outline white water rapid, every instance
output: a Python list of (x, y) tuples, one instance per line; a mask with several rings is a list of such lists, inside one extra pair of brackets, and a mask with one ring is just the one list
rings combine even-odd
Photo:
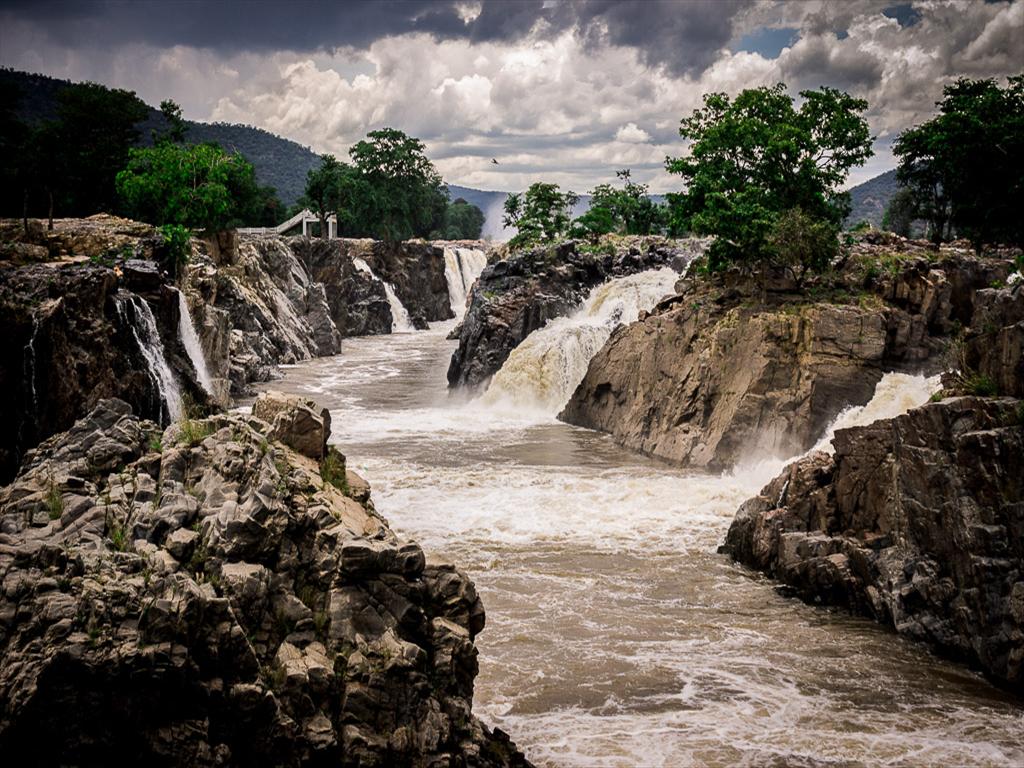
[[(872, 622), (782, 596), (774, 586), (716, 553), (739, 505), (762, 487), (754, 476), (686, 471), (624, 451), (605, 435), (563, 424), (537, 411), (448, 397), (444, 373), (456, 342), (445, 340), (454, 321), (417, 334), (347, 339), (343, 355), (299, 363), (271, 386), (316, 399), (335, 413), (333, 439), (373, 486), (374, 503), (401, 537), (418, 540), (430, 557), (451, 560), (473, 577), (487, 610), (487, 627), (478, 637), (480, 672), (475, 685), (474, 709), (485, 721), (510, 733), (531, 760), (545, 768), (720, 766), (1018, 766), (1024, 763), (1024, 715), (1017, 701), (968, 669), (941, 659)], [(859, 418), (868, 418), (885, 399), (895, 410), (920, 401), (928, 388), (920, 378), (889, 376)]]
[(199, 383), (206, 393), (213, 394), (213, 384), (198, 335), (191, 317), (187, 302), (182, 292), (178, 290), (179, 314), (179, 334), (185, 349), (195, 370)]
[(482, 250), (453, 246), (444, 246), (445, 273), (450, 299), (451, 308), (457, 319), (461, 319), (465, 314), (468, 295), (473, 285), (485, 267), (487, 262), (486, 254)]
[(130, 329), (137, 346), (145, 361), (151, 378), (156, 386), (165, 405), (171, 422), (179, 420), (182, 415), (182, 399), (179, 385), (167, 363), (164, 349), (155, 318), (147, 302), (135, 294), (118, 294), (115, 298), (118, 311), (126, 325)]
[(393, 320), (392, 325), (392, 332), (410, 332), (415, 330), (410, 318), (409, 314), (395, 293), (392, 285), (378, 277), (364, 260), (358, 257), (353, 259), (353, 263), (356, 268), (382, 284), (390, 306)]
[(590, 361), (608, 339), (616, 325), (634, 322), (641, 310), (649, 310), (660, 300), (671, 293), (680, 274), (667, 267), (615, 279), (595, 287), (581, 307), (570, 316), (557, 318), (530, 334), (512, 353), (492, 380), (482, 399), (486, 403), (495, 405), (504, 404), (537, 410), (554, 417), (566, 404), (585, 375)]

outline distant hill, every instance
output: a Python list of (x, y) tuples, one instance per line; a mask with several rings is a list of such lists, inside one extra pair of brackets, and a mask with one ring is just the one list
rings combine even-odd
[[(212, 141), (231, 151), (238, 151), (253, 164), (259, 184), (274, 186), (281, 201), (287, 206), (294, 204), (303, 193), (307, 172), (320, 164), (319, 156), (309, 148), (261, 129), (247, 125), (188, 121), (188, 139), (198, 142)], [(13, 81), (23, 94), (18, 109), (19, 118), (28, 122), (55, 117), (58, 91), (70, 85), (70, 81), (0, 68), (0, 81)], [(873, 226), (880, 227), (885, 208), (898, 187), (894, 171), (888, 171), (849, 190), (853, 207), (846, 223), (850, 227), (863, 220), (871, 222)], [(450, 199), (462, 198), (481, 209), (486, 217), (483, 234), (498, 239), (508, 237), (501, 224), (502, 208), (508, 192), (480, 190), (449, 184)], [(164, 129), (166, 124), (159, 110), (151, 107), (149, 118), (139, 125), (143, 145), (151, 143), (152, 131)], [(577, 217), (589, 208), (590, 196), (581, 194), (572, 214)], [(652, 195), (655, 200), (662, 202), (664, 196)]]
[(850, 189), (852, 209), (845, 222), (847, 227), (851, 227), (865, 220), (871, 223), (873, 227), (880, 228), (884, 212), (891, 198), (899, 188), (896, 178), (896, 169), (886, 172)]

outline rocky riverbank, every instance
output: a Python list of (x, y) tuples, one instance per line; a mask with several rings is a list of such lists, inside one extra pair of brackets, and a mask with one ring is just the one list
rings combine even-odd
[(448, 372), (450, 387), (481, 388), (499, 370), (514, 348), (530, 334), (554, 318), (565, 315), (578, 307), (592, 288), (606, 280), (664, 266), (674, 266), (681, 273), (688, 262), (703, 249), (699, 240), (676, 241), (658, 237), (642, 238), (611, 238), (594, 248), (573, 241), (519, 253), (499, 252), (484, 270), (470, 294), (468, 309), (458, 333), (459, 346), (453, 354)]
[(330, 418), (310, 403), (268, 394), (257, 401), (252, 416), (218, 415), (166, 427), (135, 417), (125, 401), (104, 399), (69, 431), (53, 436), (29, 454), (15, 482), (0, 491), (0, 702), (0, 747), (6, 755), (32, 755), (39, 764), (117, 762), (186, 765), (526, 765), (506, 735), (483, 726), (470, 712), (477, 666), (474, 638), (484, 625), (484, 611), (471, 582), (451, 565), (429, 562), (416, 544), (399, 541), (373, 507), (365, 481), (345, 469), (344, 457), (326, 445)]
[(591, 362), (587, 374), (560, 416), (570, 423), (609, 432), (624, 446), (681, 464), (721, 469), (750, 458), (794, 456), (811, 447), (843, 407), (867, 403), (884, 371), (937, 372), (948, 366), (948, 351), (959, 330), (973, 323), (976, 293), (1006, 279), (1013, 269), (1010, 259), (979, 259), (960, 250), (935, 251), (897, 238), (882, 238), (881, 242), (856, 244), (843, 267), (830, 277), (799, 285), (787, 275), (777, 274), (764, 283), (736, 272), (715, 276), (692, 276), (677, 283), (677, 294), (638, 322), (618, 329)]

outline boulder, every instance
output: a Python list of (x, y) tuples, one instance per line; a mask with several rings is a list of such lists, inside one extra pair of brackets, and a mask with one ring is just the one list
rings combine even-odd
[(327, 455), (327, 444), (330, 434), (331, 417), (328, 409), (318, 407), (314, 401), (273, 391), (261, 393), (252, 406), (253, 415), (267, 422), (271, 428), (268, 434), (268, 439), (279, 440), (303, 455), (319, 461)]

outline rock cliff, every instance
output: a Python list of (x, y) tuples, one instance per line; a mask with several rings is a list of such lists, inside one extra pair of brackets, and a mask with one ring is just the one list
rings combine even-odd
[(298, 765), (526, 765), (507, 736), (482, 725), (470, 712), (477, 662), (474, 638), (484, 625), (484, 611), (471, 582), (451, 565), (429, 562), (415, 543), (399, 541), (373, 509), (366, 484), (345, 469), (342, 455), (325, 447), (330, 425), (312, 403), (266, 395), (253, 410), (267, 418), (227, 414), (180, 422), (166, 429), (136, 417), (122, 400), (103, 400), (67, 432), (51, 437), (30, 454), (15, 482), (0, 491), (0, 747), (4, 755), (30, 755), (37, 764)]
[(483, 271), (470, 294), (469, 306), (458, 333), (459, 346), (453, 354), (448, 372), (449, 386), (477, 388), (483, 386), (501, 367), (513, 349), (529, 335), (552, 319), (567, 314), (578, 306), (593, 287), (609, 279), (663, 266), (674, 266), (680, 271), (703, 247), (700, 241), (675, 241), (651, 237), (622, 239), (605, 244), (596, 249), (586, 248), (574, 241), (524, 252), (499, 254)]
[(1024, 414), (1020, 400), (964, 397), (926, 405), (900, 417), (836, 432), (834, 457), (820, 451), (794, 463), (739, 510), (728, 534), (725, 548), (733, 558), (783, 581), (805, 600), (844, 606), (867, 615), (909, 637), (932, 644), (945, 653), (978, 665), (995, 679), (1024, 695), (1024, 476)]
[(977, 293), (1011, 273), (1011, 262), (1004, 259), (978, 259), (960, 252), (935, 253), (898, 239), (878, 245), (862, 243), (835, 276), (800, 287), (783, 275), (776, 275), (764, 285), (738, 273), (683, 279), (677, 286), (678, 295), (665, 301), (641, 321), (618, 329), (597, 355), (560, 417), (570, 423), (608, 432), (627, 447), (679, 463), (721, 469), (749, 457), (792, 456), (810, 448), (843, 407), (867, 402), (884, 371), (937, 372), (949, 362), (945, 353), (958, 330), (972, 322)]

